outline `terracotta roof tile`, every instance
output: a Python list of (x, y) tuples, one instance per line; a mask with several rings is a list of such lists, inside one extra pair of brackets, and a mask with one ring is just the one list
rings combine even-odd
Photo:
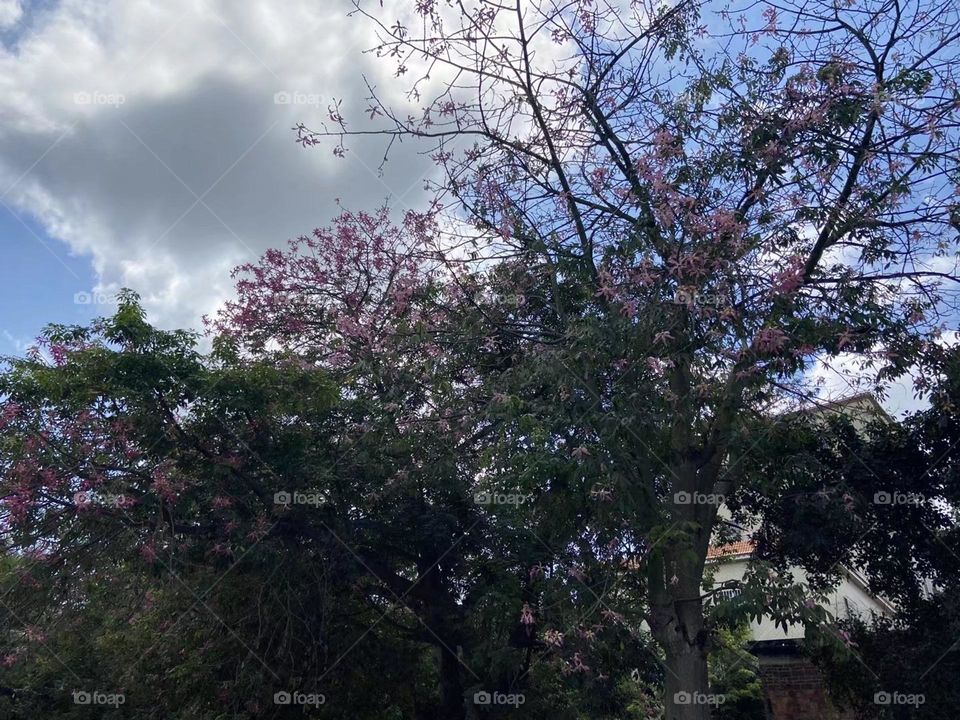
[(708, 548), (707, 559), (740, 555), (750, 555), (755, 549), (754, 543), (750, 540), (744, 540)]

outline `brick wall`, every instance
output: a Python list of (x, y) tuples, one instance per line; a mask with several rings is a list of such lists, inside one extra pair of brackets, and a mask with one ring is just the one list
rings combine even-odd
[(760, 662), (760, 677), (763, 684), (768, 716), (769, 720), (849, 720), (853, 715), (841, 711), (832, 703), (826, 691), (821, 677), (815, 666), (804, 658), (792, 657), (761, 657)]

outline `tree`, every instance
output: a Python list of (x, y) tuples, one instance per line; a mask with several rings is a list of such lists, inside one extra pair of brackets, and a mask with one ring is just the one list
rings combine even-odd
[(377, 5), (356, 8), (379, 32), (378, 53), (394, 63), (416, 109), (394, 107), (371, 85), (368, 114), (378, 126), (350, 126), (340, 102), (331, 105), (327, 127), (297, 129), (305, 146), (333, 140), (340, 156), (353, 136), (380, 134), (388, 141), (418, 139), (427, 142), (441, 173), (428, 217), (443, 234), (422, 245), (451, 288), (452, 322), (430, 322), (431, 342), (438, 351), (468, 346), (478, 334), (487, 341), (474, 366), (485, 389), (474, 397), (510, 397), (515, 429), (498, 435), (500, 458), (534, 449), (538, 464), (571, 454), (617, 503), (625, 548), (642, 555), (645, 595), (638, 601), (665, 656), (665, 705), (669, 720), (707, 718), (708, 707), (674, 704), (676, 694), (707, 695), (710, 635), (700, 596), (705, 556), (716, 522), (717, 498), (737, 489), (740, 458), (749, 454), (755, 414), (782, 400), (811, 398), (810, 367), (843, 354), (862, 360), (879, 383), (927, 359), (945, 316), (955, 309), (957, 94), (958, 7), (950, 1), (907, 5), (891, 0), (842, 7), (830, 2), (762, 3), (739, 12), (698, 2), (621, 4), (589, 2), (439, 3), (427, 0), (395, 23)]
[[(4, 602), (5, 678), (21, 715), (95, 713), (104, 708), (75, 706), (70, 690), (129, 696), (122, 711), (132, 717), (163, 717), (187, 708), (193, 717), (221, 717), (225, 707), (250, 717), (281, 717), (295, 709), (273, 701), (276, 691), (328, 697), (330, 717), (444, 716), (446, 664), (437, 672), (426, 649), (450, 644), (450, 615), (443, 612), (442, 580), (461, 571), (443, 552), (459, 518), (480, 512), (461, 497), (444, 500), (454, 469), (430, 448), (426, 432), (415, 439), (434, 462), (416, 476), (421, 493), (389, 486), (399, 468), (421, 462), (401, 433), (371, 435), (359, 426), (376, 411), (362, 395), (348, 401), (329, 375), (292, 357), (242, 358), (227, 338), (218, 339), (210, 356), (199, 355), (191, 333), (158, 331), (147, 324), (134, 294), (123, 294), (117, 314), (88, 327), (51, 327), (33, 356), (14, 360), (0, 378), (3, 430), (0, 458), (3, 534), (9, 561), (4, 588), (15, 593)], [(431, 510), (424, 496), (440, 497)], [(469, 539), (461, 553), (475, 552)], [(350, 652), (354, 663), (339, 662)]]
[[(344, 212), (331, 225), (238, 269), (237, 298), (210, 322), (220, 336), (258, 358), (275, 352), (332, 377), (357, 411), (358, 443), (370, 442), (381, 453), (387, 438), (396, 437), (399, 445), (388, 454), (399, 469), (384, 489), (364, 496), (358, 508), (366, 515), (383, 504), (393, 524), (389, 544), (401, 547), (433, 583), (417, 595), (425, 623), (433, 622), (443, 666), (443, 717), (460, 718), (473, 691), (527, 692), (527, 711), (546, 713), (559, 706), (553, 692), (530, 692), (542, 682), (551, 688), (554, 677), (534, 670), (544, 662), (568, 676), (575, 687), (589, 668), (581, 659), (588, 650), (606, 658), (592, 663), (597, 680), (592, 713), (616, 713), (626, 697), (614, 689), (630, 672), (649, 652), (640, 646), (623, 654), (624, 632), (637, 633), (642, 617), (617, 612), (604, 599), (612, 586), (627, 595), (620, 566), (609, 567), (618, 519), (601, 510), (600, 536), (583, 533), (584, 521), (597, 516), (597, 475), (570, 456), (567, 446), (551, 447), (551, 428), (508, 395), (512, 383), (503, 372), (514, 362), (511, 353), (485, 334), (483, 317), (465, 297), (486, 289), (466, 278), (450, 283), (423, 249), (440, 233), (431, 216), (410, 212), (398, 226), (385, 209), (375, 214)], [(543, 387), (551, 377), (529, 367), (518, 368)], [(383, 572), (369, 554), (363, 555), (374, 577)], [(429, 534), (428, 548), (419, 547), (421, 532)], [(409, 511), (396, 507), (399, 499), (410, 501)], [(460, 329), (456, 338), (449, 335), (451, 324)]]
[[(633, 669), (653, 680), (648, 651), (637, 645), (624, 620), (582, 592), (605, 579), (582, 586), (535, 536), (563, 546), (577, 527), (565, 520), (582, 503), (563, 494), (537, 529), (516, 507), (527, 497), (487, 505), (481, 495), (506, 489), (491, 471), (502, 461), (482, 458), (475, 445), (489, 430), (458, 431), (457, 357), (432, 352), (417, 316), (439, 290), (428, 282), (414, 284), (366, 317), (391, 319), (375, 343), (342, 315), (369, 307), (325, 285), (295, 243), (289, 254), (273, 251), (249, 271), (256, 279), (221, 318), (222, 328), (209, 355), (198, 354), (192, 333), (159, 331), (148, 324), (134, 294), (123, 294), (117, 314), (86, 327), (50, 327), (32, 356), (12, 360), (0, 379), (4, 420), (0, 459), (4, 537), (12, 566), (3, 581), (16, 602), (4, 603), (3, 628), (9, 666), (0, 673), (17, 713), (86, 717), (103, 709), (74, 704), (71, 690), (124, 696), (123, 716), (152, 718), (187, 709), (195, 717), (218, 717), (225, 707), (238, 716), (281, 717), (295, 709), (272, 702), (274, 692), (326, 696), (325, 716), (464, 717), (464, 698), (478, 692), (529, 693), (528, 713), (555, 713), (567, 706), (589, 708), (594, 718), (646, 713), (650, 703), (630, 676)], [(365, 263), (348, 262), (326, 277), (351, 290), (372, 269), (396, 268), (388, 259), (398, 235), (380, 232), (386, 216), (346, 215), (316, 237), (339, 248), (374, 254)], [(316, 289), (317, 307), (303, 291), (274, 306), (279, 280)], [(606, 677), (584, 679), (586, 650), (601, 658)], [(377, 280), (362, 294), (368, 302), (396, 286)], [(541, 629), (548, 620), (568, 636), (565, 643)], [(280, 325), (262, 309), (280, 309)]]

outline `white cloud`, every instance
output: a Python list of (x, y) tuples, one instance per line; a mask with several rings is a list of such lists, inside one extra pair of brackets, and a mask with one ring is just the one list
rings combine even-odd
[(20, 337), (15, 336), (6, 330), (0, 330), (0, 335), (17, 354), (25, 354), (30, 348), (36, 346), (36, 338)]
[(19, 22), (23, 15), (23, 8), (20, 0), (0, 0), (0, 29), (8, 29), (13, 27)]
[[(382, 179), (374, 171), (383, 149), (379, 138), (354, 146), (343, 161), (332, 157), (331, 147), (304, 149), (296, 145), (291, 127), (298, 121), (319, 127), (331, 97), (344, 97), (347, 110), (360, 115), (364, 106), (361, 73), (387, 84), (390, 67), (361, 52), (372, 43), (371, 28), (361, 20), (346, 18), (350, 2), (190, 0), (65, 0), (33, 19), (13, 46), (0, 49), (0, 200), (20, 215), (31, 215), (69, 251), (89, 255), (102, 288), (130, 286), (142, 293), (153, 319), (164, 326), (193, 326), (230, 291), (229, 268), (330, 220), (338, 197), (354, 209), (376, 206), (391, 194), (406, 196), (392, 204), (416, 203), (427, 164), (408, 147), (396, 152)], [(294, 104), (276, 104), (275, 95), (282, 90), (297, 94)], [(0, 0), (0, 23), (8, 4)]]
[[(810, 373), (811, 380), (819, 389), (819, 396), (825, 400), (839, 400), (861, 392), (874, 390), (875, 368), (865, 367), (863, 356), (851, 353), (842, 353), (835, 357), (818, 361)], [(884, 388), (887, 396), (880, 400), (885, 410), (896, 418), (929, 407), (928, 395), (916, 393), (914, 386), (914, 380), (918, 373), (919, 369), (913, 369), (894, 381), (885, 383)], [(944, 333), (938, 342), (945, 347), (952, 347), (960, 343), (960, 332), (950, 331)]]

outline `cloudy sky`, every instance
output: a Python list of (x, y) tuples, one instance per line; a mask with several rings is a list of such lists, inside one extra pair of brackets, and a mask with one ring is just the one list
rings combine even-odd
[[(382, 177), (376, 171), (384, 147), (379, 140), (353, 145), (345, 160), (334, 157), (329, 146), (303, 149), (294, 142), (297, 121), (318, 128), (331, 98), (343, 98), (347, 117), (363, 116), (365, 76), (394, 102), (403, 102), (402, 88), (388, 76), (392, 67), (361, 51), (374, 44), (370, 26), (347, 16), (350, 0), (0, 0), (0, 238), (4, 244), (0, 271), (0, 355), (23, 353), (47, 321), (81, 323), (110, 310), (100, 303), (122, 286), (140, 291), (152, 322), (163, 327), (194, 327), (231, 292), (230, 268), (330, 220), (338, 197), (351, 209), (373, 208), (387, 200), (395, 207), (418, 206), (429, 165), (410, 145), (395, 152)], [(894, 411), (915, 406), (906, 383), (895, 389), (888, 406)], [(818, 368), (836, 396), (853, 391), (836, 372)]]
[(166, 327), (193, 327), (230, 292), (230, 268), (325, 222), (334, 214), (336, 197), (352, 208), (372, 208), (388, 198), (395, 207), (417, 203), (427, 165), (409, 148), (379, 177), (380, 142), (353, 148), (345, 160), (333, 157), (330, 147), (303, 149), (294, 142), (295, 122), (318, 126), (332, 97), (346, 98), (347, 109), (363, 110), (362, 74), (387, 88), (389, 67), (361, 52), (372, 44), (369, 25), (347, 17), (349, 0), (0, 0), (0, 231), (4, 246), (0, 288), (4, 311), (0, 325), (0, 355), (22, 351), (47, 321), (82, 322), (105, 311), (96, 302), (124, 285), (141, 292), (153, 323)]

